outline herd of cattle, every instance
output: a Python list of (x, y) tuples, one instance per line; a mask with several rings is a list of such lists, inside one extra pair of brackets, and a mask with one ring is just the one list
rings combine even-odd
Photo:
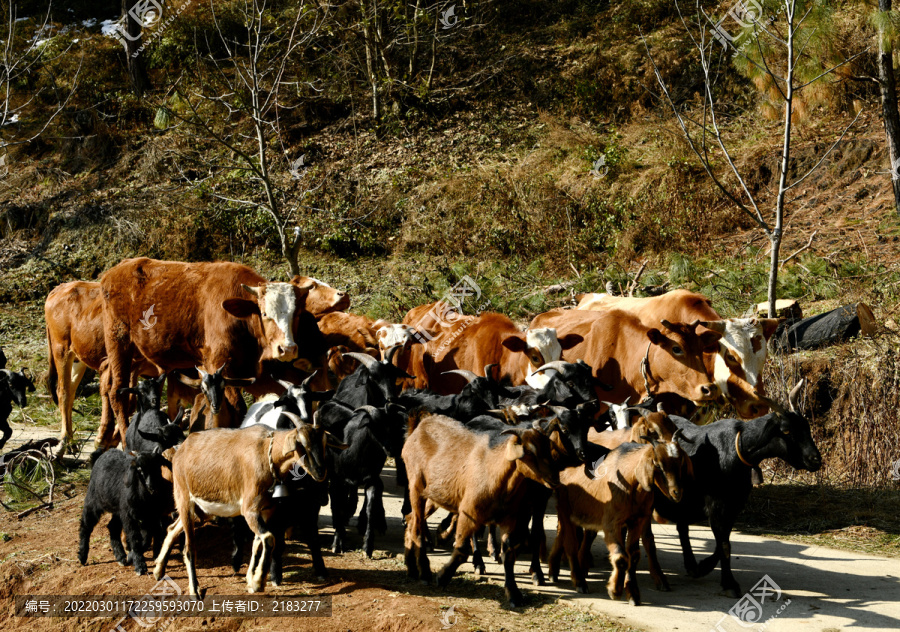
[[(410, 577), (432, 582), (427, 550), (452, 536), (453, 555), (434, 580), (443, 588), (470, 555), (477, 573), (485, 570), (479, 539), (487, 526), (488, 550), (504, 565), (506, 594), (513, 607), (524, 603), (514, 577), (515, 554), (524, 547), (531, 555), (532, 582), (543, 585), (542, 558), (547, 560), (550, 579), (556, 582), (562, 553), (566, 553), (575, 589), (585, 592), (592, 540), (602, 531), (613, 567), (607, 593), (641, 603), (635, 575), (643, 540), (655, 586), (668, 590), (649, 527), (652, 520), (676, 522), (688, 573), (701, 577), (720, 565), (722, 587), (737, 597), (740, 591), (730, 567), (730, 533), (766, 458), (781, 458), (794, 468), (816, 471), (823, 464), (806, 420), (796, 412), (801, 383), (792, 391), (785, 406), (765, 396), (761, 375), (777, 319), (722, 319), (704, 296), (679, 289), (652, 299), (583, 294), (577, 309), (557, 309), (535, 316), (524, 333), (507, 317), (496, 312), (464, 317), (443, 301), (412, 309), (399, 324), (347, 313), (351, 297), (313, 278), (296, 276), (289, 283), (269, 282), (248, 267), (233, 263), (177, 263), (142, 258), (125, 260), (93, 282), (66, 282), (49, 293), (45, 308), (50, 361), (49, 386), (62, 414), (62, 446), (72, 439), (72, 404), (87, 367), (99, 372), (102, 412), (81, 524), (79, 560), (86, 564), (91, 532), (103, 514), (113, 514), (108, 527), (115, 559), (145, 574), (144, 551), (153, 548), (157, 580), (163, 575), (171, 548), (180, 534), (191, 596), (200, 593), (194, 561), (196, 524), (212, 517), (231, 519), (234, 537), (234, 572), (243, 565), (243, 543), (253, 534), (246, 582), (251, 593), (282, 581), (281, 559), (289, 526), (308, 545), (316, 577), (327, 575), (318, 540), (319, 509), (330, 501), (334, 527), (333, 552), (344, 551), (347, 523), (356, 512), (359, 488), (365, 492), (357, 524), (367, 556), (373, 554), (375, 533), (386, 529), (381, 476), (388, 456), (394, 459), (404, 498), (406, 564)], [(715, 552), (698, 563), (691, 549), (688, 525), (708, 517), (716, 540)], [(25, 372), (0, 372), (0, 420), (11, 397), (24, 406)], [(547, 503), (555, 493), (559, 524), (555, 545), (548, 553), (543, 525)], [(695, 425), (712, 403), (729, 403), (741, 418)], [(425, 520), (440, 507), (449, 513), (433, 539)], [(241, 391), (257, 399), (248, 409)], [(160, 410), (166, 382), (167, 411)]]

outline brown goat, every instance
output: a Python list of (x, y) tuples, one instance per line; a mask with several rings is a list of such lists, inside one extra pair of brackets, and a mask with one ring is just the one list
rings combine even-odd
[(213, 516), (226, 517), (243, 516), (255, 536), (247, 576), (248, 590), (252, 593), (264, 590), (270, 558), (276, 539), (266, 525), (274, 509), (272, 491), (275, 484), (285, 478), (298, 463), (317, 483), (326, 477), (326, 444), (341, 449), (349, 447), (339, 442), (321, 427), (303, 423), (298, 416), (283, 412), (295, 423), (295, 430), (273, 431), (258, 424), (244, 429), (215, 429), (191, 434), (176, 452), (172, 460), (175, 502), (179, 518), (169, 529), (156, 563), (154, 575), (157, 579), (163, 577), (168, 556), (175, 538), (183, 531), (185, 536), (183, 554), (189, 580), (189, 594), (197, 598), (199, 592), (194, 555), (194, 520)]
[(549, 441), (543, 433), (535, 429), (511, 428), (497, 434), (473, 432), (457, 421), (443, 415), (429, 415), (416, 424), (416, 416), (410, 423), (415, 427), (403, 447), (402, 455), (407, 471), (412, 512), (408, 515), (405, 541), (406, 563), (409, 575), (429, 583), (432, 575), (424, 545), (427, 536), (426, 505), (428, 501), (458, 516), (452, 559), (437, 573), (437, 584), (443, 588), (447, 585), (458, 567), (468, 558), (473, 534), (483, 525), (491, 523), (500, 526), (504, 556), (505, 590), (511, 605), (520, 606), (524, 600), (514, 580), (515, 555), (511, 538), (515, 530), (518, 509), (524, 498), (526, 478), (550, 487), (557, 485), (558, 473), (551, 465)]
[(593, 481), (580, 467), (570, 468), (560, 473), (561, 485), (557, 490), (559, 525), (559, 533), (548, 559), (548, 573), (552, 582), (558, 578), (560, 557), (563, 548), (569, 560), (573, 584), (578, 592), (588, 593), (585, 575), (577, 554), (576, 526), (596, 531), (603, 530), (613, 571), (606, 587), (610, 598), (614, 600), (625, 594), (632, 605), (640, 604), (640, 595), (636, 580), (636, 568), (640, 557), (639, 542), (652, 514), (654, 485), (675, 502), (680, 500), (682, 492), (681, 476), (688, 458), (676, 441), (654, 441), (649, 445), (626, 443), (615, 449), (595, 471)]

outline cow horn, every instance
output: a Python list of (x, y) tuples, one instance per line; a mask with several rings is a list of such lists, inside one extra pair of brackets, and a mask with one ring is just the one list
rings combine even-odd
[(345, 357), (349, 357), (357, 361), (368, 369), (372, 369), (379, 363), (376, 359), (369, 355), (357, 352), (350, 352), (342, 354)]
[(463, 377), (470, 383), (479, 377), (478, 375), (471, 371), (466, 370), (462, 369), (456, 369), (443, 372), (444, 375), (449, 374), (457, 374)]
[(498, 366), (500, 365), (497, 363), (490, 363), (492, 364), (485, 365), (483, 372), (484, 372), (484, 376), (487, 378), (492, 379), (492, 378), (493, 370), (492, 372), (493, 367)]
[(555, 370), (561, 373), (566, 365), (570, 364), (561, 360), (557, 360), (545, 364), (534, 371), (534, 373), (539, 373), (551, 369)]
[(799, 411), (799, 400), (800, 392), (805, 384), (805, 378), (801, 378), (795, 386), (791, 391), (788, 398), (790, 408), (791, 412), (798, 413)]
[(384, 364), (393, 364), (393, 359), (396, 354), (404, 345), (395, 345), (388, 349), (383, 360)]
[(701, 326), (712, 331), (725, 335), (726, 331), (726, 321), (722, 320), (716, 320), (714, 321), (700, 321), (699, 324)]
[(260, 296), (260, 291), (258, 287), (252, 287), (242, 283), (241, 287), (246, 291), (258, 297)]
[(662, 319), (660, 322), (662, 326), (674, 332), (672, 324), (666, 319)]
[(302, 428), (304, 423), (305, 423), (301, 417), (293, 413), (282, 410), (281, 414), (287, 417), (294, 425), (298, 430)]

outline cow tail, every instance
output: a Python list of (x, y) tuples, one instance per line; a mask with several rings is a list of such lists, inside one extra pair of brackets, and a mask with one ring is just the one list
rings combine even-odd
[(57, 392), (57, 386), (58, 374), (53, 352), (50, 342), (50, 337), (49, 328), (45, 327), (48, 348), (49, 370), (46, 382), (47, 388), (54, 404), (58, 405), (59, 404)]

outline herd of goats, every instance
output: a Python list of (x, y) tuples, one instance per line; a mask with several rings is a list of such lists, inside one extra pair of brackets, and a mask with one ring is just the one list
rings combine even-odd
[[(156, 579), (162, 578), (173, 543), (180, 536), (191, 596), (200, 593), (195, 567), (196, 525), (210, 518), (232, 519), (234, 572), (242, 567), (244, 543), (253, 538), (246, 579), (251, 593), (280, 582), (287, 529), (308, 545), (316, 578), (327, 576), (317, 535), (320, 508), (330, 501), (334, 528), (333, 553), (345, 551), (346, 528), (365, 490), (357, 525), (366, 555), (373, 555), (376, 532), (386, 532), (382, 472), (388, 458), (395, 459), (398, 483), (404, 488), (405, 556), (409, 577), (444, 587), (470, 555), (477, 574), (486, 572), (479, 541), (488, 526), (487, 549), (504, 566), (506, 595), (512, 607), (524, 604), (513, 573), (517, 550), (530, 552), (533, 584), (545, 583), (541, 560), (546, 558), (549, 581), (557, 581), (562, 553), (566, 554), (575, 590), (586, 592), (592, 540), (602, 531), (612, 568), (608, 596), (641, 603), (635, 574), (642, 540), (656, 588), (668, 590), (649, 526), (653, 518), (677, 524), (687, 572), (698, 578), (721, 566), (721, 586), (736, 598), (741, 592), (730, 565), (730, 534), (766, 459), (779, 458), (796, 468), (815, 472), (823, 464), (806, 419), (798, 414), (802, 380), (784, 405), (764, 395), (761, 373), (778, 319), (722, 319), (704, 296), (680, 289), (647, 299), (585, 293), (575, 309), (556, 309), (536, 316), (524, 332), (501, 313), (461, 314), (460, 304), (480, 292), (467, 278), (440, 301), (412, 309), (399, 324), (348, 313), (350, 296), (314, 278), (297, 276), (289, 282), (269, 282), (248, 267), (233, 263), (179, 263), (142, 258), (125, 260), (93, 282), (66, 282), (50, 292), (45, 307), (50, 363), (48, 385), (62, 415), (62, 455), (72, 438), (72, 402), (86, 368), (99, 372), (102, 412), (80, 527), (79, 561), (87, 564), (91, 532), (104, 514), (112, 514), (108, 528), (115, 560), (146, 574), (145, 551), (153, 549)], [(35, 390), (27, 370), (10, 371), (0, 350), (0, 426), (5, 444), (12, 401), (24, 407), (26, 390)], [(715, 538), (715, 552), (698, 562), (690, 546), (689, 524), (708, 518)], [(452, 537), (450, 561), (433, 577), (426, 551)], [(558, 534), (548, 553), (543, 514), (555, 493)], [(728, 402), (742, 419), (710, 420), (709, 409)], [(434, 540), (425, 521), (439, 507), (449, 512)]]

